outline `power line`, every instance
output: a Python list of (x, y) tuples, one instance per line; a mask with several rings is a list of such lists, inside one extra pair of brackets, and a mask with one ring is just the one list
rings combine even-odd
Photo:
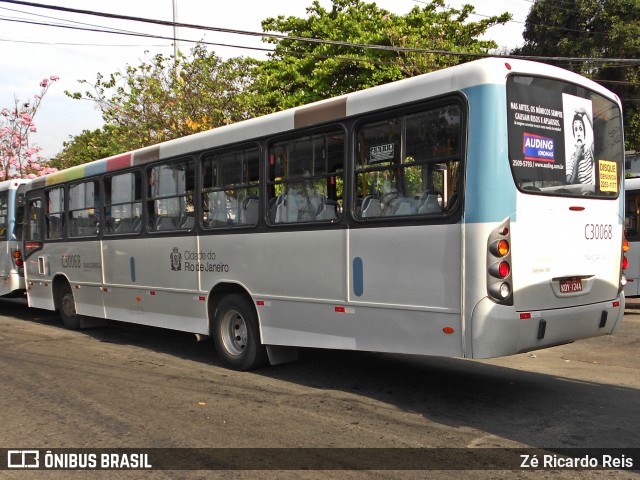
[[(66, 22), (63, 24), (74, 24), (105, 29), (116, 32), (122, 32), (137, 33), (131, 31), (117, 28), (100, 26), (100, 25), (91, 24), (83, 22), (44, 15), (31, 12), (27, 12), (6, 7), (0, 7), (0, 10), (2, 10), (31, 16), (32, 17), (36, 17), (63, 22)], [(5, 18), (4, 19), (19, 21), (20, 20), (25, 20), (27, 19), (17, 17), (11, 18)]]
[[(367, 44), (294, 36), (263, 32), (254, 32), (242, 30), (207, 26), (168, 21), (86, 10), (42, 4), (17, 0), (0, 0), (0, 2), (73, 13), (123, 20), (167, 26), (209, 31), (281, 40), (296, 41), (311, 43), (334, 45), (352, 48), (380, 50), (401, 53), (420, 53), (476, 57), (484, 57), (499, 56), (503, 58), (518, 58), (534, 60), (551, 61), (598, 62), (607, 62), (623, 64), (640, 64), (640, 59), (585, 57), (530, 56), (510, 55), (498, 55), (486, 53), (460, 52), (445, 50), (389, 46), (385, 45)], [(148, 36), (151, 34), (141, 34), (141, 36)]]
[[(130, 36), (173, 41), (173, 37), (129, 31), (117, 29), (107, 29), (100, 27), (97, 28), (83, 27), (71, 25), (47, 23), (23, 19), (13, 19), (0, 17), (0, 21), (5, 21), (57, 28), (63, 28), (71, 30), (86, 31), (96, 33), (103, 33)], [(272, 49), (257, 47), (250, 47), (238, 45), (206, 41), (204, 40), (195, 40), (179, 38), (180, 41), (197, 44), (198, 43), (211, 46), (215, 46), (231, 48), (247, 49), (259, 51), (271, 52)], [(94, 46), (101, 46), (94, 44), (79, 44), (60, 42), (19, 41), (17, 40), (0, 39), (0, 41), (22, 43), (57, 45)], [(101, 45), (104, 46), (114, 46), (112, 45)], [(114, 45), (117, 46), (126, 46), (124, 45)]]

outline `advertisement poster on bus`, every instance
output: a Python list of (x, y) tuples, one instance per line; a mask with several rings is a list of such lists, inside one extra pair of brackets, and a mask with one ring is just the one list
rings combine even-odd
[(510, 86), (507, 99), (508, 104), (509, 154), (513, 170), (518, 178), (539, 181), (557, 181), (561, 183), (574, 184), (578, 183), (596, 185), (598, 177), (594, 157), (593, 108), (591, 100), (564, 93), (535, 87), (514, 82)]

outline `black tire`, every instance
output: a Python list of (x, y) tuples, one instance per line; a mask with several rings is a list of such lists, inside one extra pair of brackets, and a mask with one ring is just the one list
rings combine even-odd
[(72, 289), (68, 283), (65, 283), (59, 290), (59, 296), (57, 302), (61, 319), (63, 324), (67, 329), (76, 330), (80, 328), (80, 317), (76, 311), (75, 302)]
[(244, 371), (253, 369), (263, 366), (268, 362), (266, 348), (261, 344), (257, 316), (254, 306), (245, 295), (237, 294), (231, 294), (222, 298), (215, 309), (212, 333), (215, 349), (222, 362), (228, 367), (235, 370)]

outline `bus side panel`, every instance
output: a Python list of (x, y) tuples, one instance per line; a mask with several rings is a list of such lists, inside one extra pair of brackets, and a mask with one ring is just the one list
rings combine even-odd
[[(457, 314), (429, 311), (392, 308), (370, 307), (359, 305), (336, 310), (334, 304), (318, 303), (303, 303), (292, 301), (274, 300), (258, 307), (258, 311), (262, 324), (262, 336), (265, 344), (382, 352), (425, 355), (462, 356), (462, 345), (460, 341), (461, 319)], [(452, 334), (447, 334), (442, 330), (447, 327), (454, 329)], [(313, 320), (313, 325), (303, 322), (305, 317)], [(298, 319), (291, 322), (287, 319)]]
[(63, 274), (69, 279), (73, 292), (77, 313), (83, 315), (103, 317), (104, 313), (101, 290), (102, 276), (101, 242), (89, 240), (85, 241), (62, 244), (50, 244), (46, 247), (50, 253), (50, 262), (53, 278), (57, 274)]
[[(260, 234), (232, 235), (205, 235), (200, 237), (199, 249), (206, 257), (201, 275), (202, 289), (207, 292), (221, 282), (231, 282), (244, 286), (253, 297), (288, 300), (300, 300), (304, 299), (334, 302), (344, 302), (346, 286), (345, 281), (346, 275), (344, 263), (345, 253), (345, 229), (333, 229), (324, 231), (317, 230), (307, 231), (285, 231)], [(289, 319), (292, 323), (301, 325), (303, 330), (314, 328), (315, 320), (299, 313)]]
[(69, 283), (73, 292), (77, 314), (100, 317), (104, 316), (101, 291), (102, 279), (101, 247), (99, 241), (89, 241), (80, 242), (52, 243), (45, 244), (43, 249), (31, 255), (26, 262), (27, 275), (29, 280), (28, 291), (29, 306), (52, 310), (56, 307), (52, 285), (53, 281), (56, 277), (64, 277)]
[(356, 303), (371, 303), (385, 305), (420, 307), (458, 315), (461, 311), (462, 253), (461, 238), (461, 224), (443, 225), (406, 226), (356, 229), (350, 231), (349, 246), (349, 268), (351, 272), (349, 280), (349, 301)]
[(104, 299), (106, 318), (197, 333), (208, 333), (206, 317), (206, 303), (199, 293), (197, 271), (189, 269), (194, 263), (192, 259), (197, 257), (196, 236), (162, 237), (130, 240), (124, 239), (104, 240)]
[(10, 242), (6, 241), (0, 241), (0, 296), (6, 295), (11, 292), (10, 288), (11, 286), (9, 281), (11, 272), (10, 267), (11, 263), (12, 263), (9, 250), (9, 246)]

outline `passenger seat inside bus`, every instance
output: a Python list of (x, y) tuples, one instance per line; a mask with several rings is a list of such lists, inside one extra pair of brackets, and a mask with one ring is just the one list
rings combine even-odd
[(176, 218), (171, 216), (162, 216), (157, 218), (155, 228), (156, 231), (169, 231), (177, 229), (178, 224)]
[(209, 218), (207, 223), (207, 227), (213, 228), (215, 227), (228, 226), (227, 203), (227, 197), (224, 191), (218, 191), (210, 194), (209, 201), (210, 205), (209, 206), (210, 210), (209, 214)]
[(382, 211), (380, 199), (373, 195), (367, 195), (363, 200), (361, 210), (361, 218), (367, 218), (378, 217), (382, 215)]
[(336, 210), (338, 205), (336, 201), (331, 199), (327, 199), (323, 197), (323, 202), (317, 215), (316, 216), (316, 220), (336, 220), (338, 219)]
[(298, 221), (298, 217), (300, 206), (300, 197), (295, 189), (291, 189), (286, 193), (282, 193), (278, 198), (276, 204), (275, 223), (289, 223)]
[(259, 215), (259, 198), (251, 196), (247, 197), (243, 200), (239, 214), (239, 225), (253, 225), (257, 224), (258, 219)]
[(440, 213), (442, 210), (438, 202), (438, 195), (434, 191), (428, 190), (423, 192), (421, 196), (418, 201), (417, 210), (417, 214)]

